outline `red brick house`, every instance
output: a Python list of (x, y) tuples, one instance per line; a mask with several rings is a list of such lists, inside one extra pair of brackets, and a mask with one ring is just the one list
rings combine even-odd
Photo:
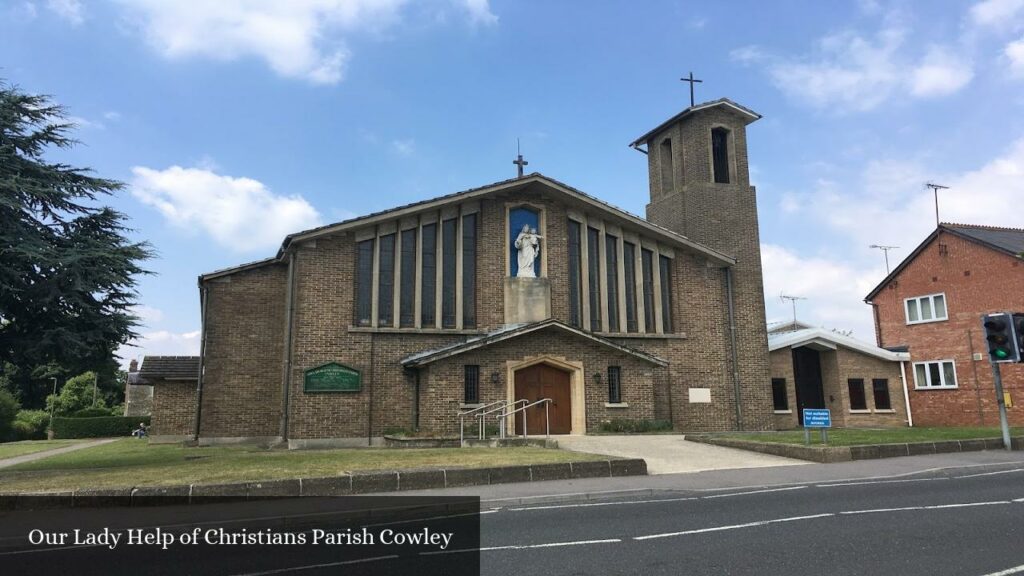
[[(884, 348), (910, 352), (910, 372), (907, 376), (913, 423), (919, 426), (997, 426), (999, 421), (993, 378), (981, 321), (981, 315), (996, 312), (1024, 312), (1024, 229), (942, 223), (866, 297), (865, 301), (873, 306), (877, 343)], [(1002, 364), (1002, 376), (1010, 407), (1008, 413), (1011, 424), (1024, 425), (1024, 364)]]
[[(201, 443), (253, 441), (309, 447), (376, 444), (389, 430), (402, 429), (432, 434), (458, 434), (458, 413), (501, 402), (550, 398), (551, 433), (581, 434), (599, 430), (604, 420), (667, 420), (678, 430), (772, 429), (773, 423), (755, 190), (749, 180), (745, 127), (761, 116), (727, 99), (687, 107), (633, 142), (649, 167), (650, 200), (645, 217), (633, 215), (548, 176), (531, 174), (288, 235), (274, 257), (199, 276), (203, 339), (197, 382), (161, 381), (154, 383), (153, 438), (171, 441), (194, 439)], [(541, 407), (533, 409), (529, 430), (540, 432)]]

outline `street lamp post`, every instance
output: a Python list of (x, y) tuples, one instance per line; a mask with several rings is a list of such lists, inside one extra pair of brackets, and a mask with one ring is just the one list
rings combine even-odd
[(55, 377), (50, 378), (53, 382), (53, 399), (50, 403), (50, 414), (48, 427), (47, 432), (47, 436), (48, 440), (52, 440), (54, 436), (53, 426), (53, 422), (54, 410), (56, 402), (57, 386), (57, 378)]

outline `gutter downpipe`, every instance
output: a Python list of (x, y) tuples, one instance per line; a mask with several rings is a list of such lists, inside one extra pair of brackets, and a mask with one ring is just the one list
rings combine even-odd
[(201, 297), (201, 340), (199, 370), (197, 381), (193, 440), (198, 446), (200, 433), (202, 397), (204, 378), (206, 349), (207, 343), (207, 329), (208, 287), (205, 286), (200, 277), (199, 282)]
[(294, 308), (293, 304), (294, 296), (293, 286), (294, 282), (294, 262), (295, 256), (294, 252), (286, 252), (288, 256), (287, 283), (286, 285), (285, 306), (284, 352), (282, 382), (282, 410), (280, 436), (283, 443), (287, 444), (288, 440), (289, 411), (290, 407), (290, 390), (292, 350), (292, 328)]
[(908, 420), (908, 427), (913, 427), (912, 413), (907, 382), (905, 366), (906, 362), (901, 360), (900, 362), (901, 374), (905, 404)]
[(731, 358), (736, 411), (736, 421), (738, 430), (743, 430), (741, 395), (740, 380), (738, 370), (738, 356), (736, 338), (736, 329), (734, 307), (733, 282), (732, 268), (728, 266), (724, 268), (725, 272), (726, 294), (727, 298), (729, 327), (731, 348), (730, 349)]

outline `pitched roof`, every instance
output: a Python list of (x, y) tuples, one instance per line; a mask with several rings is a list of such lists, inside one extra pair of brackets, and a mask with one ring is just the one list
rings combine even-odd
[(784, 348), (793, 348), (803, 346), (811, 346), (836, 350), (839, 346), (884, 360), (893, 361), (909, 361), (909, 354), (902, 352), (894, 352), (857, 339), (839, 334), (823, 328), (808, 328), (789, 332), (770, 333), (768, 337), (769, 351), (772, 352)]
[(787, 321), (782, 321), (772, 322), (767, 324), (767, 330), (769, 334), (795, 331), (814, 327), (810, 325), (796, 320), (791, 320)]
[(549, 319), (528, 324), (516, 324), (503, 327), (478, 337), (471, 338), (465, 341), (413, 354), (401, 360), (403, 366), (413, 368), (420, 367), (442, 359), (542, 330), (547, 329), (560, 330), (567, 333), (636, 357), (659, 366), (667, 366), (667, 361), (655, 356), (575, 328), (554, 319)]
[(991, 226), (950, 223), (940, 223), (938, 227), (930, 234), (876, 286), (865, 298), (865, 302), (870, 302), (879, 292), (902, 272), (938, 235), (940, 231), (947, 232), (967, 240), (1013, 257), (1024, 258), (1024, 229), (995, 227)]
[(150, 383), (154, 380), (198, 380), (200, 361), (200, 356), (145, 356), (139, 371), (140, 377)]
[(703, 110), (721, 106), (725, 107), (749, 118), (751, 123), (763, 117), (759, 114), (727, 98), (720, 98), (720, 99), (702, 103), (689, 107), (650, 130), (632, 142), (629, 146), (633, 148), (645, 143), (652, 136), (660, 132), (669, 125), (675, 123), (687, 115)]
[(610, 214), (628, 224), (642, 229), (658, 239), (695, 251), (727, 266), (735, 265), (736, 258), (704, 245), (581, 191), (557, 180), (539, 173), (532, 173), (521, 178), (514, 178), (433, 198), (290, 234), (284, 238), (282, 245), (275, 257), (212, 272), (199, 276), (201, 281), (238, 272), (281, 261), (287, 248), (294, 242), (298, 242), (399, 217), (405, 214), (434, 209), (452, 203), (499, 192), (512, 192), (521, 190), (532, 184), (542, 184), (577, 201)]

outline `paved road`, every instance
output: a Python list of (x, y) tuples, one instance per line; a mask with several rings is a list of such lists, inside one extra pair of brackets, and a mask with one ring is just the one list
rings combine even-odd
[[(864, 574), (1006, 576), (1024, 572), (1024, 453), (991, 452), (960, 455), (939, 455), (861, 463), (739, 470), (625, 479), (652, 484), (641, 492), (570, 495), (562, 482), (543, 483), (550, 493), (516, 497), (487, 498), (480, 521), (480, 543), (474, 544), (483, 574), (714, 574), (845, 575)], [(201, 562), (187, 563), (174, 553), (110, 562), (105, 549), (37, 551), (17, 556), (0, 549), (0, 566), (25, 566), (26, 561), (80, 575), (89, 566), (108, 572), (116, 565), (132, 569), (145, 564), (147, 574), (230, 574), (251, 576), (274, 574), (397, 574), (393, 559), (370, 555), (355, 559), (325, 547), (269, 553), (254, 547), (223, 546)], [(198, 521), (227, 517), (277, 517), (283, 513), (312, 516), (328, 509), (334, 503), (305, 499), (186, 507), (173, 511), (126, 510), (123, 522)], [(41, 511), (29, 516), (36, 526), (72, 520), (68, 511)], [(422, 561), (442, 559), (455, 565), (473, 554), (456, 546)], [(417, 564), (412, 572), (425, 573), (425, 564)], [(10, 529), (0, 522), (0, 537)]]
[(725, 469), (771, 467), (809, 464), (805, 461), (688, 441), (681, 435), (600, 435), (584, 436), (558, 436), (559, 447), (570, 450), (623, 457), (642, 458), (647, 462), (649, 474), (672, 474)]

